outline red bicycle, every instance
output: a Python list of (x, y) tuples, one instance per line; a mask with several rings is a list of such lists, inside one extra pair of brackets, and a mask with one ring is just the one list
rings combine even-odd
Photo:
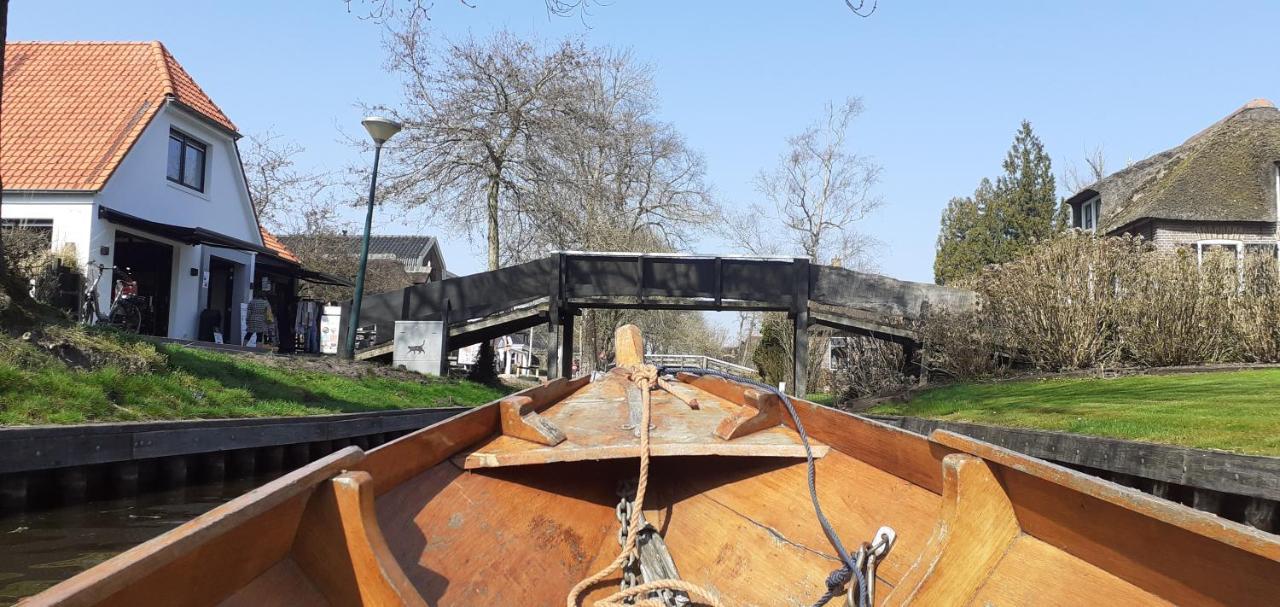
[[(87, 325), (105, 324), (127, 332), (140, 333), (143, 319), (143, 307), (139, 302), (137, 281), (133, 277), (129, 268), (109, 267), (99, 263), (89, 264), (98, 270), (86, 290), (81, 310), (81, 322)], [(106, 315), (102, 314), (99, 303), (98, 288), (102, 278), (108, 269), (121, 274), (120, 278), (115, 281), (109, 310)]]

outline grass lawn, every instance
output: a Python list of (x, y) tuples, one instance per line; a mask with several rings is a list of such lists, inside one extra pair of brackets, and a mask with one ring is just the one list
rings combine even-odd
[(340, 375), (245, 357), (176, 346), (154, 346), (148, 343), (127, 343), (130, 352), (141, 351), (146, 364), (100, 364), (76, 369), (36, 348), (7, 338), (0, 346), (0, 425), (61, 424), (94, 422), (304, 415), (426, 407), (478, 405), (497, 398), (510, 390), (465, 381), (418, 378), (407, 373), (376, 373), (366, 367)]
[(1280, 369), (1123, 377), (1114, 379), (1066, 379), (1032, 380), (947, 386), (920, 392), (909, 402), (876, 406), (869, 413), (902, 415), (1083, 434), (1225, 450), (1249, 454), (1280, 455)]

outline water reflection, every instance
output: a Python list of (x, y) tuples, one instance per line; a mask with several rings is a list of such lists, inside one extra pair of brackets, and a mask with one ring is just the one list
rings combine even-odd
[(185, 522), (204, 512), (264, 482), (269, 478), (260, 476), (256, 478), (230, 479), (223, 482), (154, 491), (136, 497), (93, 501), (86, 503), (0, 517), (0, 606), (12, 605), (19, 599), (36, 593)]

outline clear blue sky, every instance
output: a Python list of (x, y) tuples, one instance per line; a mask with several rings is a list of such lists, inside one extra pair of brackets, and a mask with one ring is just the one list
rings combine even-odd
[[(757, 201), (752, 176), (777, 158), (786, 136), (806, 126), (827, 99), (861, 95), (868, 110), (855, 126), (855, 150), (875, 158), (884, 170), (879, 190), (887, 205), (863, 227), (886, 244), (876, 260), (882, 272), (901, 278), (930, 281), (939, 213), (951, 196), (969, 194), (983, 176), (994, 176), (1021, 118), (1031, 119), (1055, 163), (1055, 172), (1101, 144), (1112, 170), (1178, 143), (1254, 97), (1280, 98), (1279, 2), (929, 2), (885, 0), (869, 20), (851, 16), (841, 0), (745, 2), (668, 2), (621, 0), (593, 9), (585, 21), (547, 16), (542, 0), (474, 0), (471, 9), (454, 0), (436, 0), (431, 16), (440, 36), (482, 35), (499, 26), (548, 39), (578, 33), (594, 44), (630, 47), (638, 58), (654, 66), (664, 114), (706, 158), (717, 197), (729, 207)], [(401, 96), (396, 76), (384, 71), (380, 28), (349, 13), (341, 0), (196, 2), (13, 0), (10, 11), (9, 40), (162, 40), (246, 135), (271, 128), (307, 147), (306, 164), (338, 170), (361, 159), (338, 132), (359, 133), (360, 102), (395, 104)], [(466, 273), (482, 268), (482, 251), (449, 234), (440, 234), (451, 270)], [(728, 252), (724, 243), (708, 237), (700, 252)], [(410, 228), (392, 223), (380, 227), (385, 233), (405, 233)]]

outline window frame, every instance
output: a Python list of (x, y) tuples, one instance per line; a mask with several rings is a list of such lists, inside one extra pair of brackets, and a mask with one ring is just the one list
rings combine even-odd
[(1092, 233), (1096, 232), (1100, 217), (1101, 203), (1101, 195), (1095, 195), (1095, 196), (1083, 202), (1078, 205), (1079, 213), (1072, 213), (1079, 216), (1073, 217), (1073, 225), (1078, 229)]
[(1198, 265), (1203, 264), (1203, 256), (1205, 248), (1217, 246), (1221, 247), (1232, 246), (1234, 250), (1238, 265), (1242, 262), (1244, 255), (1244, 248), (1245, 244), (1242, 240), (1228, 239), (1203, 239), (1195, 242), (1195, 246), (1197, 255), (1197, 261)]
[[(166, 180), (203, 194), (206, 188), (208, 156), (209, 145), (204, 142), (177, 129), (171, 128), (167, 142), (166, 153)], [(186, 182), (187, 168), (186, 164), (189, 148), (199, 150), (201, 160), (199, 170), (199, 186)], [(169, 159), (170, 144), (175, 140), (179, 142), (177, 178), (169, 175)]]

